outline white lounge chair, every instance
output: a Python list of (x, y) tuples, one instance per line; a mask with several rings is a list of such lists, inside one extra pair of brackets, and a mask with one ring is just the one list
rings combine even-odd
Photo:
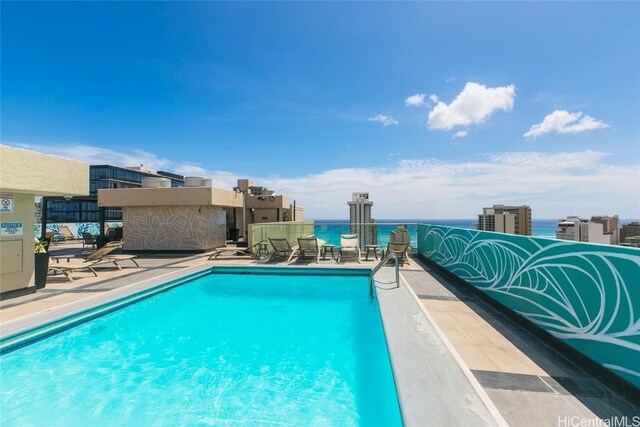
[(360, 263), (360, 259), (361, 255), (360, 250), (358, 243), (358, 238), (357, 234), (342, 234), (341, 239), (340, 246), (336, 260), (336, 262), (340, 262), (343, 256), (348, 255), (354, 255), (357, 262)]

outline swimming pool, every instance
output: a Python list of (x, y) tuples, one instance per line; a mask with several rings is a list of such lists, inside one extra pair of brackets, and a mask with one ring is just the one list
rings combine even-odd
[(321, 426), (378, 425), (392, 426), (402, 424), (387, 348), (377, 303), (368, 299), (368, 276), (335, 270), (332, 275), (306, 274), (284, 274), (281, 270), (268, 272), (248, 268), (233, 270), (234, 274), (211, 273), (10, 352), (1, 356), (0, 425), (252, 425), (308, 425)]

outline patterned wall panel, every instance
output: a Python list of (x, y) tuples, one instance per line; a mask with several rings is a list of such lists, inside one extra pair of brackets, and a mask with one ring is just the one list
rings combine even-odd
[(551, 239), (529, 237), (419, 224), (418, 229), (418, 252), (477, 288), (624, 379), (640, 388), (640, 249), (616, 246), (580, 243)]
[(207, 206), (160, 206), (158, 207), (124, 207), (123, 212), (123, 231), (124, 249), (129, 250), (204, 250), (224, 245), (226, 240), (226, 219), (225, 212), (221, 207)]

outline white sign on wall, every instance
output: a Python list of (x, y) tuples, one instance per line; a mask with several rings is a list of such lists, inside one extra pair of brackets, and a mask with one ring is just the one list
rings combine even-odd
[(13, 195), (9, 194), (0, 194), (0, 213), (13, 213)]
[(23, 236), (23, 222), (2, 222), (0, 225), (0, 236)]

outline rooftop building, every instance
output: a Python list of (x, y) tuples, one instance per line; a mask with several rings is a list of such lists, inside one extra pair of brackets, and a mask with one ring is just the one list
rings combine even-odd
[[(264, 186), (254, 185), (252, 181), (248, 179), (238, 179), (234, 191), (243, 194), (243, 207), (237, 207), (232, 210), (227, 209), (227, 222), (231, 240), (237, 240), (232, 237), (241, 237), (243, 241), (248, 242), (249, 225), (253, 224), (291, 221), (304, 221), (304, 211), (301, 206), (297, 206), (295, 201), (291, 202), (286, 196), (275, 194), (275, 191), (271, 190)], [(247, 233), (247, 237), (245, 240), (245, 233)]]
[(528, 205), (516, 206), (507, 206), (500, 204), (496, 204), (491, 207), (483, 208), (483, 214), (479, 214), (477, 228), (479, 230), (525, 235), (531, 235), (531, 209)]
[(124, 249), (131, 251), (181, 251), (200, 252), (223, 246), (227, 240), (237, 240), (240, 236), (245, 243), (250, 236), (245, 236), (244, 230), (252, 223), (289, 221), (294, 215), (297, 220), (302, 220), (303, 214), (302, 208), (296, 207), (294, 211), (287, 198), (263, 187), (253, 186), (250, 180), (238, 180), (238, 184), (233, 190), (212, 187), (211, 179), (200, 177), (189, 177), (185, 178), (183, 187), (171, 187), (169, 178), (161, 177), (149, 177), (144, 180), (141, 188), (99, 189), (98, 194), (98, 204), (100, 208), (122, 207)]

